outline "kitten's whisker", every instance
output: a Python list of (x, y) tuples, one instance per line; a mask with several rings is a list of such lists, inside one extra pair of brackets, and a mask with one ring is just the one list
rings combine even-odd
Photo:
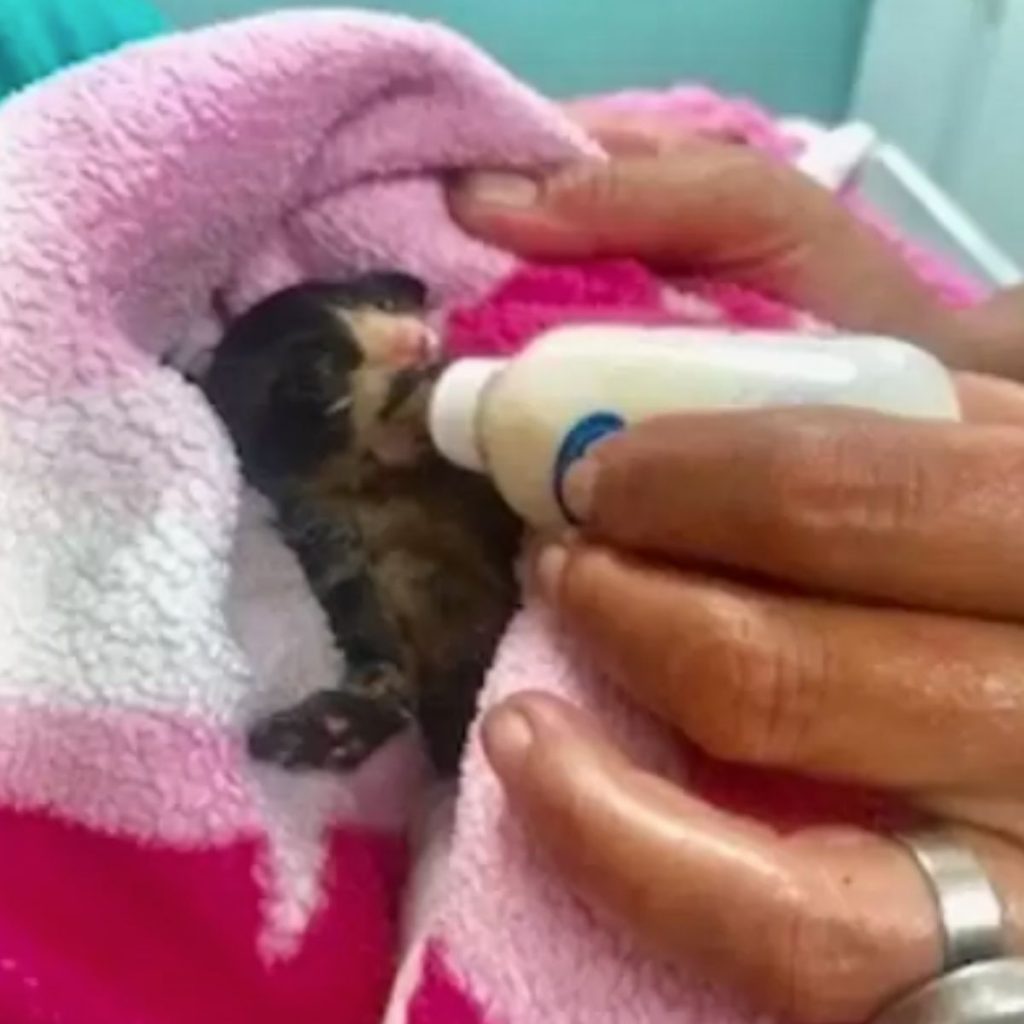
[(347, 395), (339, 398), (328, 406), (326, 410), (327, 415), (332, 416), (338, 415), (348, 411), (351, 407), (353, 403), (353, 395)]

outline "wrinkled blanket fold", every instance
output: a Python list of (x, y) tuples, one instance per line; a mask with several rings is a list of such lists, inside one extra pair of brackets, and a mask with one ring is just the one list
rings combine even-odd
[(0, 106), (0, 820), (4, 896), (0, 901), (0, 1018), (12, 1021), (145, 1022), (377, 1021), (390, 987), (405, 818), (418, 789), (419, 753), (410, 741), (397, 742), (350, 780), (288, 777), (248, 765), (239, 738), (250, 715), (334, 680), (344, 666), (294, 559), (278, 542), (261, 501), (243, 493), (230, 447), (205, 402), (174, 366), (199, 366), (227, 316), (276, 288), (310, 276), (339, 275), (377, 266), (400, 266), (426, 279), (440, 303), (477, 294), (510, 269), (510, 259), (465, 237), (448, 218), (440, 175), (457, 167), (549, 164), (583, 154), (589, 146), (558, 112), (456, 36), (439, 27), (367, 14), (308, 11), (269, 16), (139, 44), (56, 76)]

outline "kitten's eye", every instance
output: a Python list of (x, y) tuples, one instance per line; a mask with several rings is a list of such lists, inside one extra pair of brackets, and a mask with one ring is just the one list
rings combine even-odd
[(374, 308), (381, 312), (392, 314), (397, 314), (410, 311), (410, 306), (408, 302), (394, 296), (381, 296), (373, 301)]

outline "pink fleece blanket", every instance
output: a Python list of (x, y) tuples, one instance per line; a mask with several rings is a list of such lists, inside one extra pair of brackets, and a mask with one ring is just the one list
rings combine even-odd
[[(694, 320), (800, 323), (798, 315), (751, 295), (703, 281), (672, 292), (629, 263), (513, 276), (510, 259), (464, 237), (447, 218), (440, 175), (456, 167), (552, 164), (588, 152), (588, 143), (553, 109), (448, 31), (407, 21), (352, 13), (303, 12), (257, 19), (138, 45), (60, 75), (0, 106), (0, 866), (0, 1021), (88, 1024), (259, 1024), (379, 1021), (392, 985), (406, 820), (419, 795), (420, 759), (414, 744), (400, 740), (349, 780), (287, 776), (246, 763), (239, 737), (250, 715), (329, 682), (342, 665), (295, 561), (274, 536), (264, 505), (244, 492), (225, 437), (201, 398), (173, 367), (200, 364), (228, 315), (273, 289), (300, 279), (395, 264), (426, 278), (440, 299), (459, 306), (450, 323), (455, 349), (515, 348), (536, 324), (614, 309)], [(440, 891), (428, 901), (391, 1013), (420, 1024), (679, 1019), (729, 1016), (729, 1007), (698, 983), (645, 962), (621, 937), (601, 929), (549, 879), (502, 813), (500, 796), (474, 743), (468, 755), (452, 855)], [(677, 770), (675, 747), (570, 666), (538, 613), (529, 610), (512, 626), (487, 689), (487, 702), (524, 685), (549, 687), (595, 707), (643, 760)], [(694, 92), (671, 95), (677, 110), (694, 121), (753, 118), (777, 142), (763, 114)]]
[(552, 163), (584, 153), (588, 145), (557, 112), (469, 46), (440, 27), (355, 13), (305, 12), (266, 17), (138, 45), (59, 75), (0, 106), (0, 1021), (83, 1024), (375, 1023), (390, 990), (406, 808), (415, 797), (416, 750), (400, 741), (348, 783), (255, 770), (239, 745), (243, 724), (254, 712), (330, 682), (340, 662), (295, 561), (276, 539), (258, 500), (242, 495), (230, 447), (199, 393), (162, 360), (197, 360), (219, 335), (221, 315), (299, 278), (395, 264), (423, 277), (444, 301), (472, 295), (509, 271), (511, 260), (465, 238), (447, 218), (440, 173), (457, 167)]

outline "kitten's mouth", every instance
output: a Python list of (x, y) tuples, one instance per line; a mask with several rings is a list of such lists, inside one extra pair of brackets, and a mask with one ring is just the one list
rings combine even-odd
[(369, 435), (369, 447), (379, 462), (394, 468), (418, 465), (431, 450), (428, 426), (428, 409), (435, 382), (444, 364), (433, 362), (399, 371), (391, 381), (383, 403), (376, 416), (374, 428)]
[(444, 368), (444, 363), (439, 359), (430, 362), (407, 368), (396, 373), (391, 383), (386, 397), (379, 414), (380, 420), (387, 421), (400, 411), (414, 398), (420, 399), (425, 396)]

